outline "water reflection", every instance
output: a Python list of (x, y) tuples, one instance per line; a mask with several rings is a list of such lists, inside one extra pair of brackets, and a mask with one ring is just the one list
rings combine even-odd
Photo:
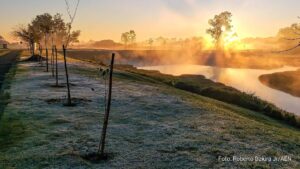
[(207, 78), (217, 82), (220, 82), (246, 92), (249, 93), (253, 93), (257, 96), (274, 104), (283, 109), (296, 114), (300, 116), (300, 98), (291, 95), (268, 87), (264, 85), (260, 82), (258, 78), (260, 75), (286, 71), (293, 71), (299, 69), (295, 67), (285, 67), (277, 69), (268, 70), (256, 69), (248, 69), (226, 68), (221, 68), (208, 66), (194, 65), (165, 65), (163, 66), (158, 66), (140, 67), (141, 69), (150, 70), (157, 70), (162, 73), (174, 75), (191, 74), (199, 74), (203, 75)]

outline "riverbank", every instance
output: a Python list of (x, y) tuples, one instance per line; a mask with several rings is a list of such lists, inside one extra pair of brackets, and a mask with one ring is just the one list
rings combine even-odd
[[(212, 81), (207, 79), (203, 76), (194, 75), (174, 76), (161, 73), (157, 71), (139, 70), (132, 66), (120, 66), (120, 68), (126, 71), (134, 73), (135, 75), (139, 75), (139, 78), (145, 79), (152, 81), (156, 83), (163, 83), (176, 88), (198, 94), (242, 107), (248, 109), (259, 112), (275, 119), (279, 120), (288, 124), (300, 128), (300, 117), (293, 113), (288, 112), (279, 108), (273, 104), (270, 103), (254, 95), (254, 94), (242, 92), (234, 88), (224, 85), (220, 83), (216, 83)], [(91, 63), (97, 64), (101, 64), (105, 63), (103, 58), (109, 59), (108, 52), (105, 56), (101, 57), (95, 55), (92, 56), (83, 54), (87, 51), (71, 51), (69, 57)], [(123, 57), (121, 56), (118, 63), (122, 63)], [(79, 56), (77, 52), (82, 53), (82, 57)], [(92, 51), (97, 53), (98, 51)]]
[[(178, 89), (147, 76), (141, 75), (123, 66), (116, 66), (113, 82), (113, 96), (112, 109), (108, 133), (107, 150), (111, 158), (107, 161), (96, 164), (83, 160), (82, 155), (96, 151), (98, 144), (102, 124), (104, 104), (104, 81), (98, 77), (98, 66), (76, 60), (69, 59), (72, 97), (82, 101), (77, 107), (62, 107), (66, 94), (66, 88), (53, 88), (52, 86), (55, 82), (50, 73), (45, 72), (45, 67), (41, 67), (38, 63), (19, 63), (16, 68), (16, 74), (10, 81), (10, 89), (6, 90), (11, 96), (0, 123), (0, 168), (62, 168), (235, 168), (296, 168), (300, 166), (300, 143), (300, 130), (278, 122), (260, 113), (242, 108)], [(218, 157), (234, 157), (232, 156), (249, 157), (291, 157), (291, 161), (255, 162), (248, 161), (244, 162), (223, 161)], [(59, 83), (64, 84), (63, 66), (60, 60), (59, 66), (60, 70)]]
[(260, 76), (259, 79), (263, 84), (270, 87), (290, 94), (297, 97), (300, 97), (300, 69), (296, 71), (291, 71), (276, 73), (264, 75)]
[(242, 92), (234, 88), (225, 85), (221, 83), (216, 83), (211, 80), (207, 79), (201, 75), (188, 75), (174, 76), (160, 73), (159, 71), (155, 71), (143, 70), (137, 69), (131, 66), (125, 66), (124, 68), (125, 70), (139, 75), (144, 78), (151, 79), (157, 82), (163, 83), (176, 88), (187, 91), (218, 100), (235, 105), (248, 109), (259, 112), (275, 119), (277, 119), (296, 127), (300, 127), (300, 117), (292, 113), (282, 110), (274, 105), (257, 97), (253, 94)]

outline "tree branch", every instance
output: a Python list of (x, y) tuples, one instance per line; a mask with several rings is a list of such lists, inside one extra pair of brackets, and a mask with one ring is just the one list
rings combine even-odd
[(70, 20), (70, 24), (72, 24), (76, 16), (78, 8), (80, 1), (81, 0), (77, 0), (77, 2), (74, 13), (73, 12), (73, 16), (70, 9), (70, 5), (68, 1), (69, 0), (65, 0), (67, 12), (69, 16)]
[(274, 52), (277, 53), (282, 53), (290, 51), (295, 49), (299, 47), (300, 46), (300, 42), (299, 44), (291, 48), (286, 50)]
[(283, 39), (292, 41), (296, 40), (300, 40), (300, 38), (283, 38)]
[(300, 33), (295, 31), (293, 31), (294, 34), (299, 35), (300, 35)]
[(68, 46), (70, 41), (71, 33), (72, 25), (76, 16), (80, 1), (81, 0), (77, 0), (77, 2), (74, 13), (73, 14), (72, 16), (70, 9), (70, 6), (68, 2), (68, 0), (65, 0), (67, 12), (69, 16), (70, 20), (68, 31), (68, 36), (65, 46), (66, 49)]

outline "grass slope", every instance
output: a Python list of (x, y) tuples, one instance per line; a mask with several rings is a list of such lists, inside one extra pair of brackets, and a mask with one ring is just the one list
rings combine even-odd
[[(138, 168), (300, 168), (300, 134), (299, 130), (281, 123), (262, 114), (171, 87), (151, 78), (119, 69), (115, 71), (113, 94), (112, 110), (108, 134), (107, 149), (111, 157), (109, 161), (94, 164), (82, 159), (80, 155), (96, 151), (101, 130), (103, 114), (103, 106), (104, 82), (97, 75), (96, 67), (74, 62), (70, 66), (73, 97), (80, 98), (86, 101), (73, 108), (63, 107), (61, 102), (49, 102), (49, 99), (56, 100), (65, 99), (65, 88), (55, 88), (49, 87), (55, 82), (48, 73), (44, 72), (44, 68), (32, 63), (22, 63), (17, 66), (16, 75), (11, 81), (10, 94), (10, 102), (7, 106), (0, 123), (0, 168)], [(223, 162), (218, 160), (218, 156), (258, 156), (273, 157), (290, 156), (293, 161), (281, 162)], [(60, 82), (63, 83), (64, 77), (60, 75)]]
[[(251, 110), (261, 112), (261, 113), (273, 118), (279, 120), (296, 127), (300, 128), (300, 117), (292, 113), (285, 111), (270, 103), (255, 96), (255, 95), (242, 92), (234, 88), (224, 85), (220, 83), (216, 83), (200, 75), (193, 75), (175, 76), (163, 74), (157, 71), (139, 70), (132, 66), (128, 66), (121, 65), (119, 68), (128, 72), (135, 74), (134, 78), (139, 78), (156, 83), (163, 83), (173, 87), (195, 93), (215, 99), (228, 103), (243, 107)], [(105, 63), (105, 61), (109, 60), (109, 55), (110, 51), (102, 50), (101, 51), (93, 50), (81, 51), (76, 50), (68, 52), (68, 56), (72, 58), (81, 60), (85, 62), (101, 64)], [(122, 55), (117, 57), (117, 63), (128, 63), (129, 61), (138, 64), (131, 58), (127, 58)], [(101, 55), (98, 55), (100, 51)]]
[(163, 83), (173, 87), (187, 91), (205, 96), (228, 103), (232, 104), (248, 109), (259, 112), (275, 119), (281, 120), (286, 123), (299, 128), (300, 126), (300, 117), (293, 114), (285, 111), (278, 108), (274, 105), (255, 96), (251, 94), (246, 93), (225, 85), (221, 83), (216, 83), (208, 79), (201, 75), (189, 75), (175, 76), (163, 74), (157, 71), (139, 70), (131, 66), (120, 66), (121, 69), (128, 71), (136, 75), (137, 77), (155, 82)]

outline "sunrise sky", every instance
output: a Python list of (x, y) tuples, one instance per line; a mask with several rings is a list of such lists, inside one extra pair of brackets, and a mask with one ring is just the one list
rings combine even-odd
[[(299, 21), (296, 16), (300, 16), (299, 8), (300, 4), (300, 0), (81, 0), (77, 17), (74, 24), (74, 28), (82, 31), (81, 41), (108, 39), (112, 39), (119, 42), (121, 33), (133, 29), (137, 32), (137, 41), (142, 41), (152, 37), (164, 36), (165, 37), (175, 37), (184, 38), (194, 36), (205, 36), (205, 31), (208, 27), (208, 19), (212, 18), (214, 15), (226, 10), (232, 12), (235, 29), (241, 38), (250, 37), (264, 37), (273, 36), (277, 33), (278, 29)], [(12, 40), (10, 33), (16, 25), (29, 23), (35, 15), (47, 12), (52, 14), (61, 13), (67, 17), (65, 3), (63, 0), (0, 0), (0, 19), (1, 23), (0, 30), (0, 34), (9, 40)], [(68, 0), (73, 4), (75, 5), (75, 0)]]

